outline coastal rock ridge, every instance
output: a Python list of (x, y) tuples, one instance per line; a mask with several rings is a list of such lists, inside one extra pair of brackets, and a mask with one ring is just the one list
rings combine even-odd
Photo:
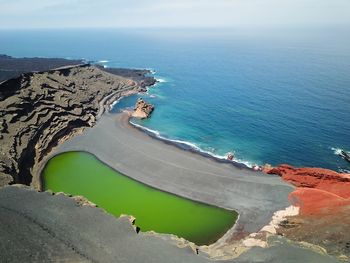
[[(63, 67), (45, 71), (24, 73), (19, 76), (0, 83), (0, 142), (1, 146), (0, 159), (0, 186), (12, 183), (18, 183), (30, 185), (37, 189), (41, 189), (40, 172), (46, 160), (48, 153), (56, 146), (77, 133), (81, 133), (83, 128), (93, 126), (98, 118), (106, 111), (115, 100), (126, 94), (136, 93), (144, 90), (144, 82), (141, 76), (144, 72), (137, 70), (130, 70), (124, 69), (121, 74), (127, 74), (128, 78), (106, 72), (92, 65), (85, 64)], [(148, 76), (148, 83), (151, 83)]]
[(277, 233), (295, 241), (304, 241), (325, 248), (329, 254), (334, 255), (345, 261), (350, 260), (350, 225), (350, 174), (344, 173), (338, 173), (331, 170), (320, 168), (298, 168), (285, 164), (265, 170), (266, 173), (279, 175), (284, 180), (294, 185), (296, 189), (288, 195), (291, 203), (299, 208), (299, 215), (288, 217), (280, 226)]

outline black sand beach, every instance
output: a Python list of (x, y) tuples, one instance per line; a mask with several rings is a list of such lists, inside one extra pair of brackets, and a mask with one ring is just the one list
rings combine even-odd
[(265, 174), (235, 167), (229, 164), (219, 163), (195, 153), (182, 150), (174, 146), (152, 138), (129, 124), (127, 113), (113, 114), (108, 113), (102, 116), (96, 126), (64, 143), (58, 148), (56, 153), (67, 151), (84, 151), (92, 153), (105, 163), (120, 172), (134, 179), (159, 189), (194, 200), (221, 207), (238, 211), (240, 215), (235, 229), (241, 233), (249, 233), (256, 232), (269, 223), (274, 212), (288, 207), (288, 193), (292, 191), (293, 187), (281, 181), (279, 177)]

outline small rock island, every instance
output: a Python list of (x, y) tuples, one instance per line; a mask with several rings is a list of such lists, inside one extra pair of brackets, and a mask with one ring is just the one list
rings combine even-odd
[(132, 117), (143, 119), (148, 118), (153, 111), (154, 110), (154, 106), (152, 104), (148, 103), (141, 98), (139, 98), (135, 105), (134, 112), (133, 110)]

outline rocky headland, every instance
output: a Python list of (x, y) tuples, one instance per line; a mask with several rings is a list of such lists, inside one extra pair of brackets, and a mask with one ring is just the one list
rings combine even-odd
[(126, 94), (138, 92), (144, 89), (142, 77), (139, 70), (134, 71), (125, 69), (122, 74), (130, 76), (136, 75), (137, 81), (106, 72), (94, 66), (85, 64), (74, 66), (67, 66), (47, 71), (25, 73), (16, 78), (5, 81), (0, 85), (0, 141), (1, 145), (0, 162), (0, 186), (12, 183), (18, 183), (30, 185), (37, 189), (41, 188), (39, 173), (46, 160), (47, 154), (57, 145), (77, 133), (81, 132), (83, 128), (93, 126), (105, 110), (118, 98)]
[(131, 79), (137, 82), (142, 89), (142, 91), (147, 91), (147, 87), (154, 85), (158, 81), (152, 76), (148, 76), (151, 72), (150, 70), (144, 69), (131, 69), (133, 70), (122, 68), (113, 68), (103, 67), (99, 65), (96, 65), (98, 68), (104, 71), (115, 75), (122, 76), (126, 78)]
[(304, 241), (321, 246), (326, 249), (329, 253), (337, 256), (345, 260), (350, 260), (350, 174), (336, 172), (331, 170), (318, 168), (296, 168), (285, 164), (265, 171), (269, 174), (275, 174), (281, 176), (282, 179), (297, 187), (289, 196), (290, 202), (294, 205), (300, 208), (298, 215), (289, 217), (281, 223), (278, 233), (283, 235), (290, 239), (297, 241)]

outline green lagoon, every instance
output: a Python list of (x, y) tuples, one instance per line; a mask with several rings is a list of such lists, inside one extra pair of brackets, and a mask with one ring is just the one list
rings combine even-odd
[(94, 156), (85, 152), (68, 152), (56, 156), (49, 161), (44, 170), (42, 176), (44, 189), (56, 192), (64, 192), (68, 194), (84, 196), (92, 202), (117, 217), (123, 214), (133, 215), (136, 219), (136, 225), (140, 227), (142, 232), (152, 230), (159, 233), (171, 233), (191, 241), (199, 245), (210, 244), (214, 242), (222, 236), (233, 226), (237, 218), (237, 212), (211, 206), (196, 202), (167, 193), (145, 185), (119, 173), (100, 161)]

